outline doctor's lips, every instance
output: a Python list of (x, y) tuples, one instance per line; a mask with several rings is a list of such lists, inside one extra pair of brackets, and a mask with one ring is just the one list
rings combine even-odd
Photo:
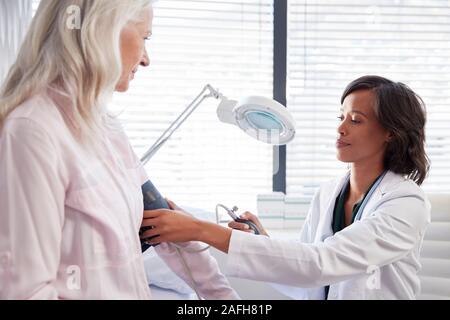
[(352, 145), (348, 143), (342, 139), (338, 139), (336, 142), (336, 147), (338, 148), (342, 148)]

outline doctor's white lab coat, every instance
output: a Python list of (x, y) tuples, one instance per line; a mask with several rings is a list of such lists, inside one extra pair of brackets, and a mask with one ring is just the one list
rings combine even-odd
[(299, 299), (325, 299), (324, 286), (330, 285), (328, 299), (414, 299), (420, 293), (420, 281), (418, 275), (420, 268), (419, 255), (426, 228), (430, 221), (430, 205), (424, 193), (414, 182), (392, 172), (388, 172), (368, 202), (362, 214), (361, 220), (355, 222), (341, 231), (333, 235), (332, 226), (333, 211), (336, 198), (346, 181), (346, 177), (324, 184), (315, 195), (301, 233), (300, 241), (283, 241), (233, 230), (228, 256), (227, 275), (282, 284), (276, 287), (291, 297)]

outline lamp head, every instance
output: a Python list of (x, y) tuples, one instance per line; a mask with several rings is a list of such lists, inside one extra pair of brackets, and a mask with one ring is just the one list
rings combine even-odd
[(250, 96), (239, 101), (229, 100), (223, 97), (217, 111), (219, 119), (223, 122), (236, 125), (253, 138), (266, 143), (274, 145), (285, 145), (294, 139), (295, 135), (295, 121), (292, 116), (284, 106), (274, 100), (258, 96)]

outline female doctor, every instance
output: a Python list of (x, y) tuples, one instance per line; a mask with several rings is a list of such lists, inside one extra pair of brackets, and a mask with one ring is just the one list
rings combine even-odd
[(345, 176), (322, 185), (313, 198), (299, 241), (283, 241), (269, 238), (257, 218), (251, 212), (241, 216), (257, 224), (265, 236), (259, 236), (249, 233), (246, 225), (233, 222), (229, 226), (243, 231), (233, 230), (191, 218), (179, 212), (163, 210), (145, 212), (144, 225), (155, 226), (145, 236), (158, 236), (154, 242), (200, 240), (228, 253), (228, 275), (282, 284), (294, 298), (319, 299), (415, 299), (420, 289), (418, 273), (420, 269), (419, 256), (425, 230), (430, 220), (430, 205), (419, 185), (425, 180), (429, 165), (424, 149), (425, 110), (421, 99), (407, 86), (376, 76), (365, 76), (350, 83), (343, 94), (336, 145), (337, 157), (340, 161), (350, 164), (350, 170)]
[[(138, 233), (143, 219), (143, 199), (141, 187), (148, 179), (120, 126), (108, 114), (106, 105), (114, 91), (125, 92), (139, 67), (150, 65), (144, 42), (151, 36), (153, 11), (150, 0), (42, 0), (23, 45), (0, 93), (0, 299), (149, 299), (151, 295), (145, 273)], [(219, 271), (216, 261), (206, 252), (191, 253), (204, 245), (197, 243), (183, 243), (191, 251), (183, 254), (196, 282), (198, 294), (204, 298), (223, 299), (239, 298)], [(185, 271), (175, 248), (167, 243), (155, 248), (158, 253), (177, 274), (191, 285), (190, 277)]]

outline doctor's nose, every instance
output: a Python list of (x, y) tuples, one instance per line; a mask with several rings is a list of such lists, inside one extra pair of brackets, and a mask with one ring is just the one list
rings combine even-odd
[(346, 126), (344, 120), (337, 128), (337, 132), (339, 135), (340, 136), (344, 136), (348, 133), (347, 132)]

